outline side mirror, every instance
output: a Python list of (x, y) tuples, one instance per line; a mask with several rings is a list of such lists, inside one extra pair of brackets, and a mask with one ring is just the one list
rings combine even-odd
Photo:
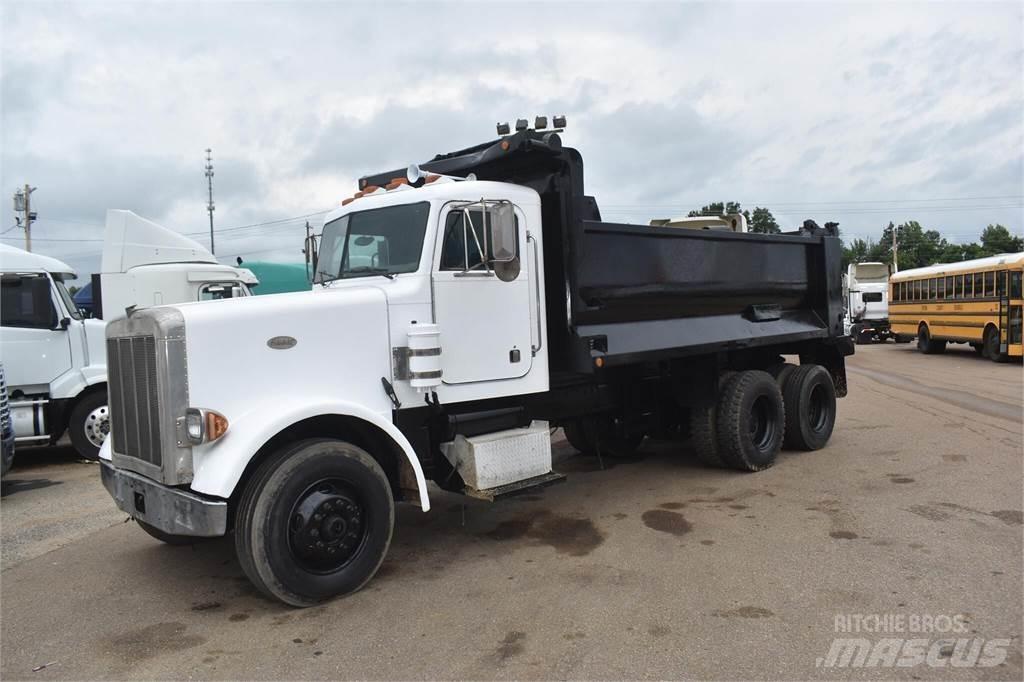
[(493, 240), (492, 249), (492, 262), (510, 262), (516, 258), (516, 226), (514, 208), (510, 203), (501, 203), (496, 205), (491, 209), (490, 216), (493, 222), (491, 228), (491, 235)]
[(67, 330), (71, 323), (71, 319), (68, 317), (64, 317), (59, 321), (59, 326), (61, 330)]
[(307, 276), (312, 283), (316, 275), (318, 263), (317, 243), (315, 235), (310, 234), (306, 237), (303, 251), (307, 268)]

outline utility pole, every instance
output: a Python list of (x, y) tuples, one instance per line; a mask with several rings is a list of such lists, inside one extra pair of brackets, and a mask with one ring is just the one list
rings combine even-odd
[(892, 242), (893, 264), (893, 272), (898, 272), (898, 241), (897, 236), (898, 226), (893, 225), (892, 232)]
[(215, 255), (213, 213), (215, 209), (213, 200), (212, 187), (212, 179), (214, 175), (211, 153), (212, 149), (206, 148), (206, 159), (205, 174), (208, 180), (208, 203), (207, 208), (209, 216), (210, 230), (210, 237), (211, 253)]
[[(18, 189), (14, 195), (14, 211), (24, 213), (24, 221), (22, 225), (25, 231), (25, 237), (26, 251), (31, 252), (31, 224), (35, 219), (37, 214), (31, 211), (31, 206), (30, 195), (37, 189), (26, 184), (23, 189)], [(22, 222), (20, 217), (17, 222)]]

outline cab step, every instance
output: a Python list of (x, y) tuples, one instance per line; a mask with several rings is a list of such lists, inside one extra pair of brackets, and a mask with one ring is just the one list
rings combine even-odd
[(566, 475), (552, 471), (548, 473), (484, 490), (478, 490), (467, 486), (463, 491), (467, 496), (487, 501), (494, 501), (501, 498), (509, 497), (535, 489), (545, 487), (565, 481)]

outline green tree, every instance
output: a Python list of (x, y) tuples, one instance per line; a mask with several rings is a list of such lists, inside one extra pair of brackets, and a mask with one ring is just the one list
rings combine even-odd
[(711, 216), (719, 216), (727, 214), (741, 213), (741, 206), (739, 202), (729, 202), (714, 202), (708, 205), (704, 206), (699, 210), (693, 210), (688, 213), (688, 217)]
[(80, 289), (80, 287), (72, 285), (68, 287), (68, 293), (72, 296), (74, 296)]
[(865, 262), (871, 260), (868, 256), (874, 246), (870, 239), (855, 238), (848, 246), (844, 244), (843, 248), (842, 267), (844, 272), (849, 264), (854, 263)]
[(757, 233), (776, 234), (781, 232), (779, 225), (769, 209), (760, 207), (756, 207), (748, 217), (749, 227), (749, 231)]
[(1006, 227), (1000, 224), (989, 224), (982, 232), (980, 238), (982, 249), (986, 255), (993, 255), (1001, 253), (1016, 253), (1024, 250), (1024, 239), (1018, 236), (1013, 235)]

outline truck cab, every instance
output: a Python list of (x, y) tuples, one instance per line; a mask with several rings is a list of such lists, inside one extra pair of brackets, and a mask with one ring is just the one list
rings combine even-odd
[(124, 316), (127, 308), (151, 306), (180, 302), (214, 300), (252, 295), (251, 288), (259, 282), (250, 270), (220, 264), (214, 255), (195, 241), (126, 210), (107, 210), (104, 243), (100, 273), (93, 276), (91, 291), (94, 315), (108, 321)]
[(869, 343), (875, 340), (884, 341), (893, 335), (890, 327), (888, 305), (888, 284), (892, 269), (891, 265), (878, 262), (850, 263), (844, 278), (846, 321), (850, 335), (856, 343)]
[(103, 321), (82, 318), (64, 283), (77, 277), (74, 270), (59, 260), (0, 244), (2, 338), (0, 342), (9, 395), (9, 409), (17, 444), (22, 445), (55, 443), (67, 430), (74, 446), (83, 457), (95, 459), (109, 429), (106, 393), (106, 359)]

